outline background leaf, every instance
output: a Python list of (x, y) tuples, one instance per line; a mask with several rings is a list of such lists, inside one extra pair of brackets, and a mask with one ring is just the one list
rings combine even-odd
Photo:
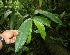
[(7, 10), (4, 14), (4, 18), (7, 18), (8, 16), (9, 15), (13, 12), (9, 10)]
[(37, 13), (42, 14), (46, 16), (52, 20), (53, 21), (57, 23), (59, 23), (59, 25), (62, 25), (62, 21), (57, 17), (59, 16), (56, 16), (53, 14), (47, 11), (39, 10), (35, 10), (35, 14), (39, 14)]
[(39, 5), (41, 8), (43, 1), (43, 0), (39, 0)]

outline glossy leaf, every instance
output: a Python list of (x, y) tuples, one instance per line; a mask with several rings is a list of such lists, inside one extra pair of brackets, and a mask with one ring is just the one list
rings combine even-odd
[(43, 24), (36, 20), (33, 20), (38, 29), (40, 34), (41, 34), (41, 37), (45, 40), (46, 35), (45, 28)]
[(46, 18), (38, 16), (36, 16), (35, 15), (34, 20), (36, 20), (40, 22), (49, 27), (50, 27), (51, 22)]
[(29, 20), (24, 21), (19, 28), (18, 32), (19, 30), (19, 33), (16, 40), (15, 45), (15, 52), (19, 51), (25, 43), (27, 39), (30, 32), (31, 32), (32, 26), (32, 20), (31, 19), (27, 19)]
[(57, 17), (59, 16), (56, 16), (53, 14), (47, 11), (41, 10), (35, 10), (35, 14), (39, 14), (37, 13), (42, 14), (46, 16), (52, 20), (53, 21), (57, 23), (59, 23), (59, 25), (62, 25), (62, 21)]

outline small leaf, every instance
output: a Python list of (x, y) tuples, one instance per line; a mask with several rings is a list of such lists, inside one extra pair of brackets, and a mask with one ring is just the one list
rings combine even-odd
[(32, 26), (32, 20), (30, 19), (28, 19), (24, 21), (21, 25), (18, 30), (19, 32), (19, 33), (16, 40), (15, 45), (15, 52), (19, 51), (25, 43), (27, 39), (30, 32), (31, 32)]
[(60, 18), (63, 18), (65, 14), (65, 10), (61, 15), (60, 13)]
[(46, 18), (38, 16), (36, 16), (35, 15), (34, 20), (36, 20), (40, 22), (49, 27), (50, 27), (51, 22)]
[(31, 34), (32, 30), (31, 28), (31, 32), (30, 32), (27, 40), (26, 43), (29, 44), (31, 40)]
[(43, 0), (39, 0), (39, 5), (41, 8), (43, 1)]
[(36, 20), (33, 20), (38, 29), (40, 34), (41, 34), (41, 37), (45, 40), (46, 35), (45, 28), (43, 24)]
[(4, 14), (4, 18), (7, 18), (8, 16), (9, 15), (13, 12), (9, 10), (7, 10)]
[(35, 14), (39, 14), (37, 13), (42, 14), (46, 16), (52, 20), (53, 21), (57, 23), (59, 23), (59, 25), (62, 25), (62, 21), (57, 17), (59, 16), (56, 16), (53, 14), (47, 11), (39, 10), (35, 10)]
[(10, 29), (13, 30), (15, 25), (14, 25), (16, 20), (16, 16), (13, 14), (11, 14), (11, 17), (9, 23)]

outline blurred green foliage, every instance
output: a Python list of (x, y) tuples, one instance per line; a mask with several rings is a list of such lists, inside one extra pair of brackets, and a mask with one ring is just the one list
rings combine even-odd
[[(26, 1), (22, 0), (0, 0), (0, 30), (1, 34), (4, 30), (11, 29), (19, 29), (22, 23), (23, 23), (30, 18), (33, 20), (33, 19), (36, 20), (36, 21), (33, 21), (32, 24), (32, 32), (31, 36), (32, 36), (29, 44), (25, 43), (25, 44), (19, 52), (15, 53), (15, 49), (14, 44), (10, 45), (6, 45), (5, 48), (4, 48), (0, 51), (0, 55), (7, 55), (5, 54), (14, 55), (37, 55), (41, 54), (39, 55), (70, 55), (69, 51), (70, 53), (70, 0), (24, 0)], [(40, 24), (42, 24), (42, 28), (44, 24), (45, 30), (46, 31), (43, 33), (42, 31), (41, 33), (41, 28), (38, 26), (36, 26)], [(45, 32), (47, 33), (46, 34), (45, 39), (44, 41), (42, 38), (40, 37), (42, 37)], [(38, 12), (34, 13), (36, 9), (36, 11)], [(39, 23), (37, 24), (37, 20)], [(25, 25), (26, 27), (27, 29), (27, 25)], [(45, 20), (46, 18), (47, 20), (47, 21)], [(35, 22), (35, 24), (33, 23)], [(39, 10), (41, 11), (38, 11)], [(47, 14), (48, 13), (50, 14)]]

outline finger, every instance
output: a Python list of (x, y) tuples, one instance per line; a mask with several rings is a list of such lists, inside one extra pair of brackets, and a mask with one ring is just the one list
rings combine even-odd
[(16, 40), (16, 36), (11, 39)]
[(11, 38), (11, 43), (14, 43), (16, 39), (16, 37), (12, 37), (14, 38)]
[(14, 43), (16, 41), (12, 39), (11, 38), (11, 43)]
[(18, 35), (18, 30), (10, 30), (12, 31), (14, 36)]
[(11, 44), (11, 40), (9, 39), (7, 39), (6, 42), (6, 44)]

